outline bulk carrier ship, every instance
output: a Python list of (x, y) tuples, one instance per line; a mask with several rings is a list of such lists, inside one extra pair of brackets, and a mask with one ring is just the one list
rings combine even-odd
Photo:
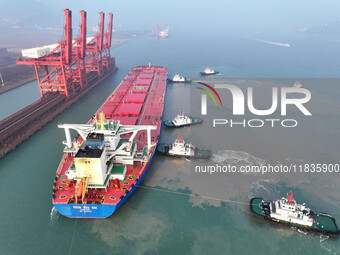
[[(87, 124), (62, 124), (57, 127), (65, 129), (66, 139), (63, 157), (58, 168), (54, 182), (52, 200), (54, 206), (58, 212), (67, 217), (74, 218), (106, 218), (112, 215), (131, 195), (144, 178), (153, 160), (161, 129), (167, 74), (166, 68), (154, 65), (134, 67)], [(78, 136), (72, 141), (70, 129), (78, 131)]]

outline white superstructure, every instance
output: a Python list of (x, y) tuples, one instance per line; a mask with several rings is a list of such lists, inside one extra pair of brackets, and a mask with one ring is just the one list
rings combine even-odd
[(183, 140), (181, 135), (179, 135), (179, 136), (175, 141), (174, 143), (170, 145), (168, 153), (170, 154), (168, 155), (183, 156), (190, 156), (190, 157), (194, 156), (195, 152), (195, 147), (190, 143), (185, 143), (185, 141)]
[(297, 88), (303, 88), (303, 84), (298, 81), (296, 81), (293, 85), (292, 87)]
[(203, 72), (203, 73), (207, 74), (211, 74), (215, 73), (215, 71), (209, 67), (206, 67)]
[(182, 108), (181, 111), (172, 121), (172, 122), (176, 127), (180, 126), (189, 125), (192, 123), (192, 119), (189, 117), (183, 114)]
[(184, 82), (187, 80), (185, 78), (181, 76), (177, 73), (173, 76), (172, 81), (177, 82)]
[(311, 215), (311, 210), (304, 205), (306, 204), (297, 204), (297, 203), (293, 198), (293, 194), (294, 193), (290, 192), (288, 200), (287, 198), (283, 198), (281, 199), (271, 203), (271, 211), (270, 215), (271, 217), (280, 221), (284, 221), (286, 222), (293, 223), (305, 226), (312, 226), (314, 222), (314, 218)]
[[(154, 130), (158, 127), (151, 125), (121, 125), (119, 121), (113, 121), (105, 120), (104, 114), (99, 113), (99, 121), (95, 120), (93, 124), (62, 124), (57, 127), (65, 129), (66, 141), (62, 142), (65, 146), (64, 152), (74, 156), (74, 162), (66, 172), (68, 179), (78, 179), (87, 178), (87, 185), (94, 187), (101, 188), (106, 187), (108, 178), (115, 179), (124, 179), (126, 170), (123, 166), (129, 165), (133, 165), (135, 161), (145, 162), (149, 160), (151, 148), (155, 146), (151, 141), (151, 130)], [(137, 150), (137, 145), (134, 141), (138, 131), (146, 131), (147, 139), (147, 143), (142, 150)], [(72, 142), (70, 129), (76, 130), (81, 138)], [(111, 174), (113, 168), (117, 168), (118, 164), (122, 170), (117, 174)], [(128, 139), (123, 139), (121, 136), (125, 134), (132, 134)]]
[(158, 33), (158, 37), (163, 38), (167, 38), (169, 35), (169, 28), (167, 27), (161, 27), (163, 28), (159, 29)]

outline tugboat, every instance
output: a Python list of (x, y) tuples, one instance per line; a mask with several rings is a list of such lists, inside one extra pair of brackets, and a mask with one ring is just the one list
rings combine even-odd
[(295, 88), (303, 88), (303, 84), (301, 83), (297, 80), (293, 85), (292, 87)]
[(189, 117), (183, 114), (182, 108), (180, 112), (172, 121), (164, 121), (163, 124), (167, 127), (177, 127), (175, 128), (187, 126), (195, 124), (202, 123), (203, 121), (201, 118), (197, 117)]
[(200, 72), (202, 76), (203, 75), (214, 75), (219, 73), (219, 72), (212, 69), (208, 66), (208, 67), (205, 68), (203, 72)]
[(168, 78), (167, 80), (168, 82), (177, 83), (190, 83), (191, 81), (192, 80), (185, 77), (180, 76), (177, 72), (173, 77), (174, 78)]
[(273, 201), (266, 201), (261, 198), (257, 197), (250, 199), (250, 209), (253, 213), (270, 222), (278, 224), (289, 227), (294, 227), (301, 230), (305, 230), (309, 232), (312, 232), (336, 236), (340, 234), (340, 232), (337, 227), (334, 217), (326, 213), (322, 213), (313, 211), (305, 206), (305, 203), (299, 204), (295, 201), (293, 196), (293, 192), (289, 193), (288, 198), (283, 198), (279, 200)]
[(157, 151), (168, 156), (179, 157), (192, 158), (196, 158), (200, 159), (209, 158), (210, 156), (210, 150), (205, 150), (197, 148), (190, 143), (189, 144), (185, 142), (182, 138), (181, 133), (176, 140), (175, 141), (175, 142), (170, 145), (164, 144), (159, 144), (157, 147)]

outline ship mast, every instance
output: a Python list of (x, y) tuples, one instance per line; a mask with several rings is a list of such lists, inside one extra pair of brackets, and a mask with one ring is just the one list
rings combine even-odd
[(293, 198), (293, 193), (294, 192), (290, 191), (288, 199), (288, 203), (293, 203), (294, 197)]

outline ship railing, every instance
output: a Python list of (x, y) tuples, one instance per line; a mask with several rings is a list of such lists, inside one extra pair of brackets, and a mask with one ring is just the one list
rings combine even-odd
[[(76, 153), (78, 149), (77, 148), (73, 146), (70, 148), (69, 149), (66, 145), (63, 151), (63, 152), (68, 154), (72, 154), (72, 155)], [(63, 140), (63, 145), (64, 143), (65, 142), (66, 144), (66, 141), (64, 141)]]
[(62, 168), (66, 161), (68, 157), (69, 156), (63, 156), (63, 157), (58, 167), (57, 171), (57, 175), (58, 177), (61, 173)]

